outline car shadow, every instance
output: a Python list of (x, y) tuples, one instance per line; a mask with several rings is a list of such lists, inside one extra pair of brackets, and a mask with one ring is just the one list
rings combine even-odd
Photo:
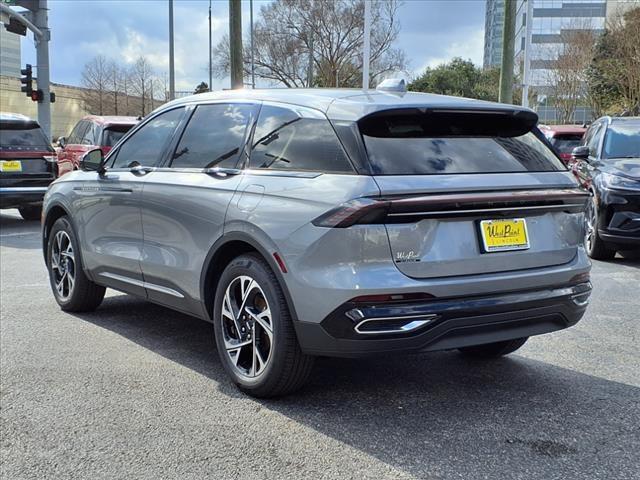
[[(640, 388), (581, 373), (517, 355), (486, 362), (472, 361), (451, 351), (411, 356), (380, 356), (369, 359), (318, 359), (310, 383), (298, 393), (279, 399), (255, 400), (257, 407), (272, 410), (408, 473), (423, 478), (488, 478), (480, 472), (513, 472), (515, 477), (505, 473), (506, 478), (626, 478), (634, 471), (640, 444), (638, 429), (640, 422)], [(96, 313), (76, 315), (81, 319), (120, 335), (137, 344), (214, 380), (222, 394), (234, 398), (243, 396), (228, 379), (218, 359), (211, 324), (142, 301), (124, 295), (107, 298)]]
[(17, 210), (0, 210), (0, 245), (13, 248), (24, 249), (38, 249), (42, 248), (40, 236), (40, 221), (26, 221), (21, 218)]

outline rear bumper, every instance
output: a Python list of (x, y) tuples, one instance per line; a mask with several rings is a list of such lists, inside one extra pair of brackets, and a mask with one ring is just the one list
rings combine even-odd
[(49, 186), (34, 186), (32, 187), (0, 187), (0, 208), (13, 208), (25, 205), (42, 203), (45, 194)]
[[(331, 356), (356, 357), (395, 352), (415, 352), (451, 349), (543, 334), (566, 328), (577, 323), (585, 312), (591, 290), (590, 282), (556, 288), (486, 296), (424, 300), (418, 302), (370, 305), (345, 303), (320, 323), (296, 322), (296, 329), (302, 349), (308, 354)], [(368, 332), (363, 332), (363, 319), (376, 326)], [(384, 332), (386, 321), (393, 333)], [(406, 325), (409, 331), (403, 331), (400, 325)]]

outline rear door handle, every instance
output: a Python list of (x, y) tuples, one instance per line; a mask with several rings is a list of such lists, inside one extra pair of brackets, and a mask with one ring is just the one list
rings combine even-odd
[(130, 167), (130, 172), (134, 174), (135, 175), (142, 176), (154, 171), (154, 167), (144, 166), (139, 165), (131, 168)]

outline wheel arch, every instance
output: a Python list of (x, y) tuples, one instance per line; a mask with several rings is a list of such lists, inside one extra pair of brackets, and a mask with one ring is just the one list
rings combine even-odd
[(50, 232), (53, 225), (57, 220), (63, 216), (67, 216), (74, 227), (75, 228), (68, 212), (61, 204), (57, 203), (50, 206), (47, 210), (43, 220), (42, 229), (42, 242), (43, 254), (46, 262), (47, 258), (47, 248), (49, 232)]
[(283, 273), (273, 255), (277, 251), (266, 248), (249, 235), (243, 232), (230, 232), (218, 239), (211, 248), (205, 260), (200, 279), (200, 292), (206, 319), (213, 321), (212, 315), (216, 289), (221, 275), (228, 263), (240, 255), (247, 253), (256, 253), (264, 259), (274, 273), (284, 294), (292, 320), (297, 321), (297, 316), (293, 302), (285, 281)]

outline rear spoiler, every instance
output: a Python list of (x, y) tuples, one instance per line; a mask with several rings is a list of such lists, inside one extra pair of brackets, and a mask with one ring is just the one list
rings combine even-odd
[[(400, 137), (424, 136), (435, 137), (470, 136), (471, 137), (516, 137), (531, 131), (536, 127), (538, 120), (537, 114), (531, 110), (510, 108), (500, 108), (471, 106), (467, 108), (447, 108), (425, 107), (406, 108), (383, 110), (372, 113), (362, 118), (358, 122), (361, 132), (367, 135), (377, 137), (385, 137), (389, 136)], [(403, 117), (419, 123), (424, 131), (416, 135), (409, 132), (405, 135), (400, 131), (392, 131), (385, 119), (391, 120), (395, 118), (398, 122), (402, 122)]]

